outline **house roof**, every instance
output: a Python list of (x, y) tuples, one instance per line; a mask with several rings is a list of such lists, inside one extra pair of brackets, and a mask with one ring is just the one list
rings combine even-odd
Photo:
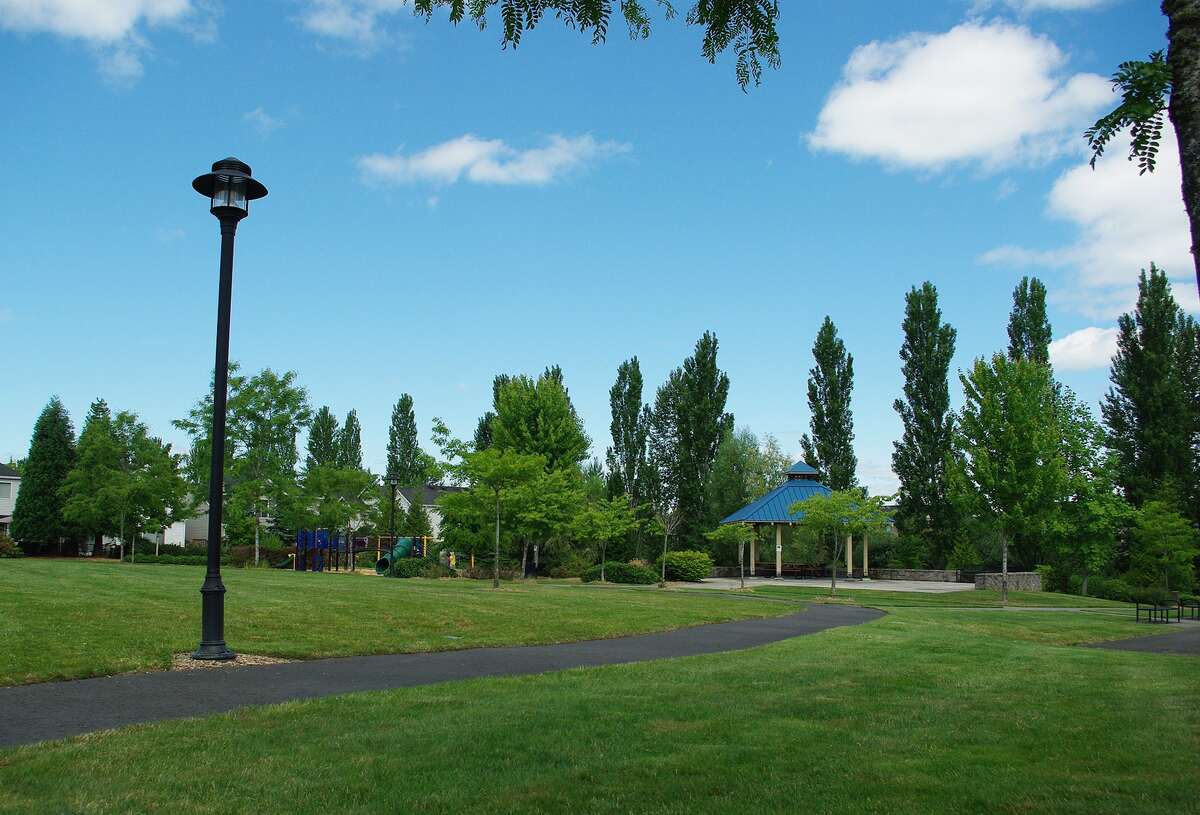
[(20, 479), (21, 477), (17, 471), (4, 464), (0, 464), (0, 478), (15, 479)]
[[(422, 488), (422, 505), (434, 505), (439, 497), (445, 494), (465, 491), (466, 488), (454, 486), (425, 484)], [(411, 487), (403, 487), (398, 490), (406, 501), (411, 502), (414, 494), (417, 488)]]
[(773, 490), (723, 519), (721, 524), (740, 523), (793, 523), (801, 519), (804, 513), (799, 511), (793, 513), (788, 510), (792, 505), (815, 495), (829, 495), (831, 490), (816, 480), (818, 476), (817, 470), (801, 460), (792, 465), (787, 472), (787, 481)]

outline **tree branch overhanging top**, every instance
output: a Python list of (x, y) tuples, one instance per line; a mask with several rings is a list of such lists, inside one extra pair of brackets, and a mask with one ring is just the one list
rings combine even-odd
[[(707, 61), (714, 64), (718, 55), (732, 48), (736, 56), (736, 77), (742, 89), (761, 82), (763, 62), (775, 69), (780, 65), (776, 23), (779, 12), (778, 0), (697, 0), (684, 18), (688, 25), (702, 26), (705, 31), (701, 51)], [(518, 47), (524, 32), (533, 30), (548, 12), (570, 28), (591, 34), (593, 45), (606, 41), (613, 10), (613, 0), (414, 0), (415, 13), (430, 20), (436, 7), (448, 7), (450, 21), (456, 25), (468, 17), (482, 29), (486, 27), (491, 7), (498, 5), (502, 29), (502, 46)], [(640, 0), (620, 0), (619, 8), (632, 39), (645, 39), (651, 34), (650, 13)], [(669, 0), (656, 0), (668, 20), (677, 17), (676, 10)]]

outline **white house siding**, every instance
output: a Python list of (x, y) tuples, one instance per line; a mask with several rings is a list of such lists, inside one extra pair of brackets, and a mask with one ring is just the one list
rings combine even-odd
[(20, 478), (0, 477), (0, 532), (7, 534), (10, 520), (14, 510), (16, 499), (20, 484)]

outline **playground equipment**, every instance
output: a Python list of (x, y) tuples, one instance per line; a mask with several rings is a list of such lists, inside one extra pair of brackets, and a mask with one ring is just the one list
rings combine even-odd
[(395, 539), (395, 543), (390, 550), (380, 555), (376, 563), (375, 569), (377, 574), (381, 575), (389, 573), (395, 560), (411, 557), (425, 557), (430, 542), (429, 538), (400, 537)]
[(296, 554), (290, 567), (298, 571), (353, 570), (355, 556), (370, 549), (367, 538), (344, 537), (339, 533), (331, 533), (327, 530), (301, 530), (296, 533)]

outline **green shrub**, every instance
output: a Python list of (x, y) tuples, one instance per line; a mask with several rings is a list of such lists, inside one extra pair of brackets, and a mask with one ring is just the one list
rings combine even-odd
[[(460, 572), (460, 575), (469, 579), (484, 580), (491, 580), (493, 577), (493, 568), (489, 565), (484, 565), (478, 558), (476, 568), (468, 568)], [(521, 577), (519, 570), (502, 566), (499, 573), (500, 579), (508, 581), (520, 579)]]
[[(605, 579), (610, 582), (618, 583), (647, 585), (657, 583), (659, 579), (658, 574), (647, 567), (636, 564), (613, 561), (609, 561), (604, 564)], [(582, 574), (582, 582), (594, 582), (600, 580), (601, 572), (601, 565), (594, 565)]]
[(553, 578), (568, 578), (579, 577), (590, 568), (591, 564), (588, 559), (579, 553), (572, 551), (566, 554), (554, 565), (548, 571), (549, 576)]
[[(666, 576), (667, 580), (694, 582), (699, 582), (710, 577), (713, 564), (709, 555), (704, 552), (684, 550), (666, 552)], [(661, 555), (656, 562), (656, 567), (661, 571), (663, 559)]]
[(15, 558), (23, 556), (23, 552), (17, 546), (11, 538), (4, 534), (0, 534), (0, 558)]
[(455, 577), (455, 572), (448, 567), (433, 559), (428, 559), (422, 559), (422, 568), (419, 575), (420, 577), (433, 579)]
[[(138, 555), (133, 562), (138, 565), (145, 564), (202, 566), (207, 565), (207, 559), (204, 555), (182, 555)], [(230, 561), (227, 554), (223, 554), (221, 560), (222, 565), (228, 565)], [(131, 562), (130, 556), (126, 555), (122, 562)]]
[(1134, 589), (1131, 593), (1131, 600), (1138, 603), (1154, 605), (1168, 605), (1173, 599), (1166, 589), (1159, 587), (1150, 587), (1148, 588), (1140, 588)]
[(426, 563), (423, 559), (417, 558), (399, 558), (395, 562), (391, 571), (386, 573), (398, 578), (410, 578), (422, 576), (421, 573)]
[[(1100, 576), (1090, 576), (1088, 584), (1088, 596), (1125, 602), (1132, 602), (1135, 589), (1119, 578), (1108, 578)], [(1067, 582), (1067, 588), (1070, 594), (1082, 595), (1082, 579), (1076, 575), (1072, 575)]]

